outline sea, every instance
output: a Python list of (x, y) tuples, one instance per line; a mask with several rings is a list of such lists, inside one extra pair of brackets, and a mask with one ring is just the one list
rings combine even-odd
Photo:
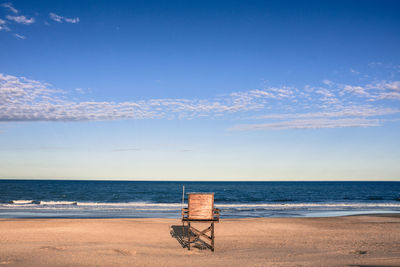
[(213, 192), (215, 196), (215, 206), (221, 210), (221, 218), (293, 217), (321, 217), (385, 213), (400, 213), (400, 182), (193, 182), (171, 181), (87, 181), (65, 180), (0, 180), (0, 218), (180, 218), (180, 211), (182, 207), (187, 205), (187, 193), (194, 192)]

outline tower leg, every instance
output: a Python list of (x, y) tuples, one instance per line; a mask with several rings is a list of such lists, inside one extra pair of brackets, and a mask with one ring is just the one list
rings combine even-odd
[(214, 253), (214, 222), (212, 222), (211, 227), (211, 240), (212, 238), (211, 243), (211, 249)]
[(188, 233), (187, 231), (188, 237), (188, 250), (190, 250), (190, 239), (191, 235), (190, 231), (191, 225), (190, 227), (190, 222), (188, 222)]

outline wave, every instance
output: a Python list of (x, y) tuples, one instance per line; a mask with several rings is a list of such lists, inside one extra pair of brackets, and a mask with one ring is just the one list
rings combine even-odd
[(183, 205), (180, 203), (158, 203), (138, 202), (126, 202), (112, 203), (92, 202), (77, 202), (78, 207), (79, 206), (102, 206), (106, 207), (108, 206), (112, 207), (121, 206), (131, 206), (150, 207), (175, 207), (179, 208)]
[(40, 201), (40, 204), (43, 205), (77, 205), (77, 202), (71, 201)]
[(11, 201), (10, 202), (10, 203), (15, 204), (21, 205), (22, 204), (35, 204), (35, 201), (33, 200), (13, 200)]
[[(122, 208), (127, 209), (132, 208), (136, 209), (141, 208), (156, 209), (154, 208), (177, 209), (182, 207), (182, 203), (159, 203), (137, 202), (120, 202), (116, 203), (102, 202), (89, 202), (67, 201), (45, 201), (23, 200), (14, 200), (4, 204), (0, 204), (0, 207), (25, 207), (29, 208), (36, 207), (41, 207), (45, 208), (54, 207), (67, 208), (65, 207), (78, 208), (102, 208), (106, 209), (111, 208)], [(216, 208), (227, 209), (240, 209), (244, 208), (253, 209), (287, 209), (294, 208), (292, 209), (311, 208), (400, 208), (400, 203), (396, 202), (377, 203), (367, 203), (363, 202), (357, 203), (263, 203), (241, 204), (232, 203), (226, 204), (215, 204)], [(184, 206), (188, 205), (185, 202)]]
[(263, 207), (267, 208), (268, 207), (272, 208), (275, 207), (292, 207), (294, 208), (299, 207), (297, 208), (306, 207), (304, 208), (311, 207), (352, 207), (356, 208), (363, 207), (395, 207), (400, 208), (400, 204), (398, 203), (286, 203), (276, 204), (264, 203), (262, 204), (224, 204), (216, 205), (216, 207), (230, 208), (241, 207), (252, 207), (256, 208)]

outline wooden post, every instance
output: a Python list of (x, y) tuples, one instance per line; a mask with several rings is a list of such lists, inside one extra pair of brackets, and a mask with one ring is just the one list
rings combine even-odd
[(212, 240), (211, 241), (211, 246), (212, 248), (211, 249), (214, 253), (214, 222), (212, 222), (211, 235)]
[(191, 237), (190, 233), (190, 229), (191, 225), (190, 227), (190, 222), (188, 222), (188, 233), (187, 231), (188, 235), (188, 250), (190, 250), (190, 237)]
[[(183, 209), (184, 203), (184, 195), (185, 187), (183, 184), (182, 199), (181, 211), (182, 213), (182, 218), (184, 217), (184, 213)], [(184, 221), (182, 221), (182, 242), (184, 239), (184, 235), (185, 235), (184, 231), (185, 229), (184, 225)]]
[(185, 224), (183, 220), (182, 223), (182, 235), (181, 237), (182, 243), (185, 239)]

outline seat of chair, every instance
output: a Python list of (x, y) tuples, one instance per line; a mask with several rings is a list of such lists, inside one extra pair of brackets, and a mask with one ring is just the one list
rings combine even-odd
[(209, 222), (213, 221), (214, 222), (218, 222), (219, 220), (219, 218), (209, 219), (196, 219), (182, 218), (182, 221), (198, 222)]
[(182, 208), (182, 221), (189, 222), (219, 222), (219, 217), (220, 209), (216, 208), (213, 208), (212, 211), (212, 218), (189, 218), (189, 213), (188, 215), (189, 209), (190, 208)]

